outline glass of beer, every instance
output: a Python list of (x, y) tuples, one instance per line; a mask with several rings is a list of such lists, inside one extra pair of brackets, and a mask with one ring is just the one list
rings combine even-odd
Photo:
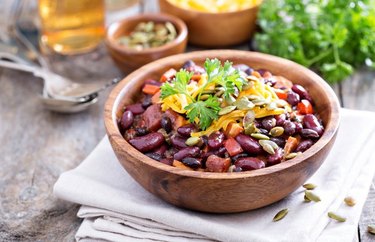
[(61, 54), (67, 55), (83, 53), (93, 49), (100, 43), (104, 35), (104, 23), (105, 5), (104, 0), (39, 0), (39, 13), (41, 21), (41, 44), (54, 51)]

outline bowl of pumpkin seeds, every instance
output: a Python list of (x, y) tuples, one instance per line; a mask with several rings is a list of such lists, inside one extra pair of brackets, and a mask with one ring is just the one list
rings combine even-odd
[(108, 52), (116, 64), (123, 72), (128, 73), (150, 62), (168, 56), (185, 52), (187, 41), (188, 30), (184, 22), (176, 17), (165, 14), (143, 14), (126, 18), (111, 24), (107, 29), (105, 42)]

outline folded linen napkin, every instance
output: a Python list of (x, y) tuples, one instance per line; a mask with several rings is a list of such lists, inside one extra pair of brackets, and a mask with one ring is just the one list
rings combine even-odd
[[(320, 196), (322, 201), (317, 203), (303, 203), (304, 189), (300, 188), (284, 199), (267, 207), (248, 212), (233, 214), (207, 214), (178, 208), (163, 201), (146, 191), (131, 178), (118, 162), (111, 148), (107, 136), (102, 140), (91, 154), (75, 169), (62, 174), (55, 185), (54, 192), (59, 198), (83, 205), (78, 213), (79, 217), (85, 218), (75, 237), (79, 241), (97, 239), (115, 241), (209, 241), (213, 240), (228, 241), (353, 241), (362, 209), (375, 171), (375, 113), (342, 109), (342, 117), (339, 132), (334, 147), (321, 167), (308, 181), (317, 185), (314, 192)], [(348, 221), (341, 223), (329, 219), (327, 214), (331, 210), (346, 217)], [(277, 222), (272, 222), (274, 215), (283, 208), (289, 208), (289, 213), (284, 219)], [(349, 195), (357, 199), (357, 204), (353, 207), (349, 207), (343, 203), (343, 199)]]

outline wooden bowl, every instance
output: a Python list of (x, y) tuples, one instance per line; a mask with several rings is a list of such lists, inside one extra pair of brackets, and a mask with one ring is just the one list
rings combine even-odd
[[(114, 61), (120, 69), (126, 73), (128, 73), (148, 63), (161, 58), (171, 55), (182, 53), (185, 51), (187, 40), (187, 28), (184, 22), (176, 17), (164, 14), (145, 14), (130, 17), (113, 23), (107, 28), (105, 42), (109, 53)], [(148, 48), (140, 51), (132, 49), (118, 43), (117, 39), (122, 36), (129, 35), (140, 22), (146, 22), (151, 21), (158, 23), (171, 22), (175, 27), (177, 31), (177, 37), (171, 42), (159, 47)]]
[(189, 33), (189, 43), (195, 45), (207, 47), (223, 47), (242, 43), (250, 39), (255, 31), (257, 14), (258, 12), (258, 6), (234, 12), (212, 13), (203, 12), (181, 8), (165, 0), (159, 0), (160, 12), (172, 15), (177, 16), (183, 20), (188, 27)]
[[(142, 67), (129, 75), (116, 86), (111, 93), (105, 105), (105, 126), (112, 147), (122, 165), (133, 178), (147, 190), (164, 200), (177, 206), (200, 211), (215, 213), (241, 212), (262, 207), (280, 200), (300, 187), (323, 163), (333, 144), (336, 136), (339, 124), (339, 102), (331, 87), (321, 78), (313, 72), (300, 65), (288, 60), (260, 53), (234, 50), (213, 50), (207, 51), (194, 52), (172, 56), (154, 62)], [(185, 170), (160, 163), (144, 155), (130, 145), (121, 135), (116, 121), (120, 116), (124, 105), (132, 103), (139, 98), (140, 90), (144, 80), (150, 78), (158, 79), (162, 73), (172, 67), (178, 69), (188, 60), (192, 60), (198, 64), (202, 64), (206, 58), (218, 58), (223, 61), (229, 60), (236, 64), (243, 63), (257, 69), (266, 69), (277, 75), (281, 75), (307, 88), (316, 104), (315, 109), (322, 119), (325, 131), (321, 138), (309, 149), (295, 158), (276, 165), (257, 170), (234, 173), (214, 173)]]

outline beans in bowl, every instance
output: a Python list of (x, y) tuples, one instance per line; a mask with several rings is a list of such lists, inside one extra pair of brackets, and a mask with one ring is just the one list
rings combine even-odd
[(321, 119), (314, 112), (313, 101), (307, 90), (302, 86), (294, 83), (282, 76), (274, 75), (266, 70), (255, 70), (244, 64), (233, 65), (228, 61), (222, 63), (217, 59), (207, 59), (202, 67), (191, 61), (186, 62), (179, 71), (172, 69), (168, 70), (157, 80), (150, 79), (145, 80), (142, 90), (142, 97), (138, 103), (126, 105), (118, 123), (123, 136), (132, 146), (152, 159), (165, 164), (185, 169), (212, 172), (237, 172), (253, 170), (275, 165), (297, 156), (308, 149), (320, 138), (324, 131)]

